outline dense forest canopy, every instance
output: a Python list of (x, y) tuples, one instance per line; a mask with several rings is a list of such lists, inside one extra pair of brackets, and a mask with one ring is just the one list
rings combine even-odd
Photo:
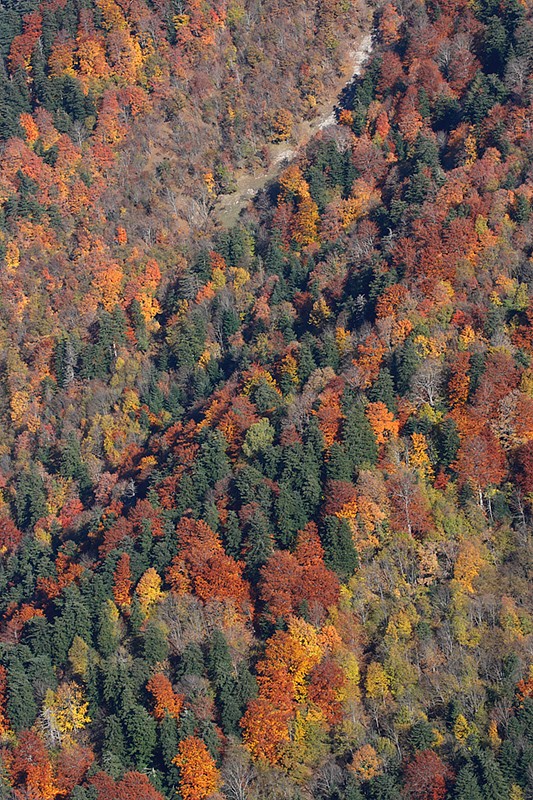
[(227, 231), (213, 213), (216, 197), (232, 191), (237, 171), (267, 169), (268, 142), (291, 141), (292, 122), (309, 116), (335, 83), (367, 12), (349, 0), (4, 0), (0, 4), (0, 360), (0, 796), (17, 800), (208, 800), (527, 800), (533, 797), (533, 612), (531, 590), (533, 485), (533, 23), (529, 0), (398, 0), (373, 6), (374, 48), (363, 74), (342, 93), (337, 125), (324, 128)]

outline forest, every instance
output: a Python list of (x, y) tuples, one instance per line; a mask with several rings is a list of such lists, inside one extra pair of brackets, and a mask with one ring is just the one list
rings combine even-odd
[[(533, 8), (530, 0), (379, 0), (366, 9), (360, 0), (0, 0), (0, 799), (25, 800), (533, 800)], [(319, 131), (228, 229), (216, 217), (217, 198), (233, 193), (238, 171), (268, 169), (270, 143), (290, 142), (295, 121), (309, 118), (337, 80), (371, 13), (374, 44), (367, 66), (340, 96), (336, 124)]]

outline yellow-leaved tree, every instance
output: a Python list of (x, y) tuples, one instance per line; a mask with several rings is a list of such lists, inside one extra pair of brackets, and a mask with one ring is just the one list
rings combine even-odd
[(136, 594), (138, 595), (141, 607), (144, 612), (148, 613), (152, 607), (162, 598), (163, 594), (161, 590), (161, 578), (155, 569), (151, 567), (141, 576), (136, 588)]
[(47, 737), (52, 744), (59, 744), (72, 737), (72, 735), (83, 729), (91, 720), (88, 711), (88, 703), (85, 699), (80, 687), (75, 682), (63, 682), (55, 692), (51, 689), (46, 690), (41, 718), (41, 724)]

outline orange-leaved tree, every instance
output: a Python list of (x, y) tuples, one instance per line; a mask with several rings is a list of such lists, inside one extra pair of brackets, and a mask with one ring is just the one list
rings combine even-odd
[(163, 720), (167, 715), (177, 720), (180, 715), (184, 699), (183, 695), (177, 694), (173, 689), (170, 680), (163, 673), (157, 673), (151, 677), (147, 684), (147, 688), (154, 698), (154, 717), (158, 720)]
[(133, 583), (131, 579), (130, 561), (130, 557), (127, 553), (123, 553), (120, 557), (114, 572), (113, 595), (115, 602), (119, 607), (129, 607), (131, 603), (131, 595)]
[(172, 762), (180, 769), (180, 793), (184, 800), (205, 800), (213, 794), (221, 786), (221, 777), (214, 760), (203, 740), (195, 736), (189, 736), (180, 742), (177, 754)]

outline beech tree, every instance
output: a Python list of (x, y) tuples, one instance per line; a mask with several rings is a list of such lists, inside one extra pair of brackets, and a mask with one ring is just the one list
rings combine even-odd
[(180, 742), (174, 762), (180, 771), (180, 792), (185, 800), (204, 800), (214, 793), (221, 783), (220, 774), (204, 742), (196, 736), (190, 736)]

